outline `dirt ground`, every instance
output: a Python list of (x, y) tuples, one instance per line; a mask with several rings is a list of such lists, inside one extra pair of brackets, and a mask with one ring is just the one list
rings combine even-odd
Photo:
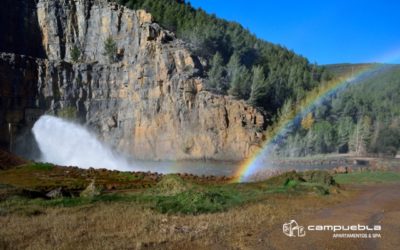
[[(307, 231), (305, 237), (288, 237), (282, 233), (282, 225), (278, 224), (274, 226), (271, 233), (264, 232), (267, 239), (264, 244), (257, 245), (256, 249), (399, 249), (400, 243), (400, 184), (373, 184), (375, 185), (352, 186), (347, 188), (357, 191), (357, 195), (355, 197), (337, 205), (329, 206), (314, 214), (306, 216), (299, 215), (288, 219), (296, 219), (299, 224), (308, 225), (355, 225), (359, 224), (364, 225), (381, 225), (382, 229), (379, 233), (382, 238), (360, 239), (333, 239), (333, 231), (325, 232), (315, 232)], [(355, 232), (359, 234), (364, 232)]]
[(16, 166), (21, 165), (27, 163), (27, 161), (9, 152), (2, 149), (0, 149), (0, 170), (7, 169)]

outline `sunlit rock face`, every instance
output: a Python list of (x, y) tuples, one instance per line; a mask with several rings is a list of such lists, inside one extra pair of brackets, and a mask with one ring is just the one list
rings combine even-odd
[[(10, 119), (10, 114), (15, 114), (12, 122), (16, 124), (16, 134), (21, 127), (31, 125), (44, 112), (71, 118), (85, 124), (98, 133), (98, 137), (118, 150), (139, 159), (165, 160), (196, 159), (240, 160), (249, 155), (259, 144), (262, 138), (260, 132), (264, 127), (264, 115), (244, 102), (208, 92), (203, 86), (203, 69), (199, 59), (188, 50), (186, 44), (152, 21), (151, 15), (141, 10), (133, 11), (121, 6), (101, 0), (39, 0), (29, 17), (33, 18), (41, 35), (40, 43), (36, 46), (43, 49), (46, 59), (38, 59), (37, 55), (26, 52), (27, 56), (22, 56), (18, 48), (0, 55), (0, 77), (2, 85), (0, 115), (1, 131), (5, 131)], [(104, 52), (104, 41), (111, 36), (117, 46), (117, 62), (110, 62)], [(78, 47), (81, 54), (78, 63), (73, 63), (71, 53), (74, 46)], [(7, 144), (8, 136), (3, 132), (0, 136), (0, 142), (3, 146)], [(10, 4), (10, 8), (0, 10), (0, 12), (11, 11), (16, 4)], [(7, 36), (11, 37), (15, 35), (9, 30)]]

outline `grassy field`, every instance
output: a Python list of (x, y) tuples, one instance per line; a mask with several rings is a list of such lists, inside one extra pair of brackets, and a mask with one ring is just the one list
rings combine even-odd
[(380, 171), (372, 172), (366, 171), (368, 172), (356, 172), (345, 174), (339, 174), (335, 176), (335, 181), (340, 184), (364, 184), (383, 183), (387, 183), (400, 182), (400, 172), (388, 172)]
[[(299, 217), (309, 216), (323, 208), (348, 200), (356, 194), (352, 191), (341, 189), (339, 185), (400, 181), (400, 174), (396, 172), (366, 172), (331, 175), (325, 171), (287, 172), (260, 182), (250, 183), (230, 183), (229, 179), (223, 179), (185, 175), (156, 175), (152, 173), (134, 173), (103, 170), (69, 168), (40, 163), (28, 163), (0, 171), (0, 249), (19, 249), (23, 248), (38, 249), (72, 249), (217, 249), (251, 249), (255, 247), (268, 245), (265, 241), (268, 231), (281, 227), (282, 223), (295, 215)], [(47, 195), (55, 190), (59, 190), (59, 195), (51, 198)]]
[[(4, 249), (11, 248), (54, 249), (55, 245), (59, 249), (185, 249), (209, 249), (246, 248), (264, 239), (261, 235), (256, 234), (261, 227), (267, 229), (286, 220), (293, 214), (309, 214), (321, 207), (337, 203), (342, 198), (337, 196), (327, 197), (274, 194), (265, 199), (232, 208), (225, 212), (205, 213), (194, 216), (182, 214), (161, 213), (155, 210), (136, 203), (126, 202), (100, 202), (70, 207), (57, 206), (30, 208), (29, 213), (15, 212), (0, 216), (0, 222), (2, 226), (0, 230), (0, 248)], [(303, 210), (310, 204), (314, 205), (310, 208)]]
[[(37, 210), (49, 207), (68, 207), (88, 205), (98, 203), (120, 202), (133, 203), (152, 209), (161, 213), (184, 214), (195, 214), (219, 212), (248, 203), (264, 199), (270, 195), (283, 193), (293, 195), (311, 194), (318, 195), (327, 195), (333, 192), (337, 192), (333, 177), (324, 171), (310, 171), (302, 173), (288, 172), (261, 182), (244, 184), (224, 182), (203, 182), (198, 179), (188, 180), (176, 175), (166, 175), (152, 181), (147, 180), (143, 175), (124, 172), (111, 171), (105, 175), (103, 170), (78, 170), (79, 172), (71, 175), (71, 171), (49, 164), (32, 163), (3, 171), (0, 177), (0, 208), (3, 214), (23, 210), (27, 207), (33, 207)], [(91, 183), (95, 184), (98, 194), (94, 195), (82, 195), (84, 189)], [(55, 197), (49, 197), (49, 192), (59, 189), (59, 194)], [(107, 189), (109, 183), (113, 183), (119, 189)]]
[[(309, 203), (313, 203), (313, 209), (337, 202), (342, 196), (335, 195), (340, 192), (329, 173), (321, 171), (312, 171), (305, 173), (288, 172), (262, 182), (242, 184), (232, 183), (228, 180), (202, 177), (172, 175), (156, 176), (151, 173), (133, 173), (103, 170), (68, 168), (39, 163), (29, 163), (0, 171), (0, 224), (0, 249), (16, 248), (49, 249), (55, 247), (62, 249), (135, 249), (184, 248), (193, 247), (197, 249), (224, 248), (249, 245), (248, 240), (255, 240), (254, 230), (262, 226), (270, 226)], [(61, 194), (52, 198), (45, 196), (58, 188)], [(88, 190), (90, 186), (96, 191), (91, 194)], [(88, 195), (82, 195), (85, 191)]]

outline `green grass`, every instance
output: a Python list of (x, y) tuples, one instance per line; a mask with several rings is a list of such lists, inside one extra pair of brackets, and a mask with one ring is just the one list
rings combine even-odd
[(400, 172), (354, 172), (356, 173), (341, 174), (337, 174), (334, 178), (337, 183), (342, 184), (358, 184), (379, 183), (385, 183), (400, 182)]
[(300, 182), (296, 180), (288, 180), (285, 184), (285, 186), (291, 188), (289, 187), (294, 187), (298, 185)]
[(143, 179), (143, 175), (135, 175), (131, 173), (127, 172), (121, 172), (119, 173), (118, 174), (119, 180), (126, 181), (130, 181), (139, 180)]
[(218, 212), (226, 210), (231, 207), (241, 204), (245, 201), (241, 193), (233, 191), (221, 190), (207, 190), (201, 191), (194, 189), (170, 196), (159, 197), (154, 207), (158, 211), (162, 213), (170, 213), (193, 214), (207, 213)]
[[(278, 177), (271, 181), (266, 181), (257, 183), (239, 184), (231, 184), (220, 186), (194, 186), (190, 189), (171, 196), (159, 196), (154, 207), (158, 212), (165, 213), (192, 214), (210, 213), (224, 211), (230, 208), (250, 202), (254, 202), (266, 198), (270, 194), (279, 194), (300, 195), (310, 193), (318, 195), (326, 195), (330, 193), (330, 189), (335, 182), (326, 181), (326, 176), (313, 170), (312, 174), (313, 178), (304, 175), (309, 181), (303, 181), (300, 177), (304, 174), (292, 173), (282, 175), (282, 178)], [(320, 178), (321, 175), (325, 178)]]
[(25, 164), (24, 169), (32, 171), (38, 170), (41, 171), (49, 171), (53, 169), (54, 167), (55, 166), (49, 163), (32, 163), (28, 165), (26, 165)]
[(264, 199), (267, 195), (276, 193), (289, 194), (293, 195), (311, 191), (320, 194), (325, 194), (319, 190), (314, 190), (316, 184), (304, 185), (293, 180), (290, 185), (271, 186), (267, 188), (259, 189), (256, 184), (252, 187), (245, 187), (241, 184), (236, 184), (220, 186), (193, 186), (189, 189), (172, 195), (166, 195), (162, 193), (143, 192), (125, 193), (102, 194), (94, 197), (67, 197), (55, 199), (46, 199), (38, 198), (34, 199), (18, 196), (10, 197), (0, 203), (0, 212), (15, 213), (20, 213), (28, 215), (41, 214), (37, 211), (41, 211), (47, 207), (73, 207), (93, 204), (97, 203), (122, 202), (134, 203), (138, 205), (151, 208), (162, 213), (177, 214), (194, 214), (211, 213), (225, 211), (233, 207), (241, 205), (248, 202), (254, 202), (261, 199)]

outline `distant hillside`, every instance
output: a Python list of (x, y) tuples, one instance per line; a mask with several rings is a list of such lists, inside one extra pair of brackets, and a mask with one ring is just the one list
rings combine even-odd
[[(280, 150), (280, 154), (288, 156), (300, 156), (325, 153), (352, 153), (357, 155), (378, 154), (394, 155), (400, 148), (400, 65), (381, 65), (378, 70), (372, 71), (368, 78), (364, 78), (341, 93), (326, 101), (309, 115), (295, 132), (289, 137), (286, 144)], [(370, 67), (371, 64), (340, 64), (326, 66), (336, 77), (351, 72), (356, 72), (362, 67)]]
[(324, 65), (325, 68), (331, 73), (336, 77), (340, 77), (346, 75), (352, 74), (353, 72), (357, 72), (360, 70), (371, 67), (375, 63), (350, 64), (352, 63), (345, 63), (341, 64), (332, 64)]

